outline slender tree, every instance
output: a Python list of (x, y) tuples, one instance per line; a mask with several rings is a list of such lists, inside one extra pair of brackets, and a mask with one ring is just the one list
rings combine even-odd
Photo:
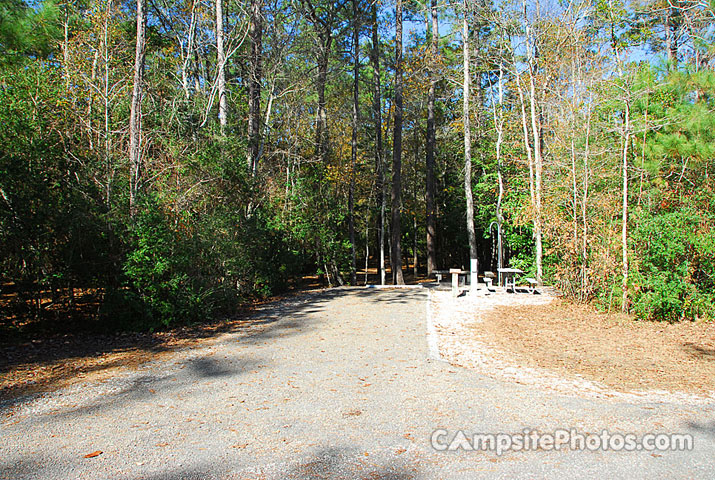
[(437, 81), (436, 68), (439, 52), (438, 40), (439, 41), (438, 23), (437, 0), (431, 0), (430, 8), (431, 20), (431, 58), (429, 70), (430, 84), (428, 93), (427, 114), (426, 164), (426, 237), (427, 259), (427, 275), (431, 276), (433, 271), (436, 267), (436, 229), (435, 194), (435, 182), (434, 177), (436, 136), (435, 131), (435, 94)]
[(136, 212), (139, 189), (140, 189), (142, 161), (141, 155), (142, 131), (141, 119), (142, 113), (142, 100), (144, 89), (144, 73), (146, 46), (146, 27), (147, 21), (145, 0), (137, 0), (136, 39), (133, 88), (130, 114), (129, 137), (130, 190), (129, 203), (130, 215), (134, 216)]
[(540, 285), (543, 280), (542, 207), (542, 178), (543, 168), (541, 115), (537, 112), (538, 98), (535, 83), (535, 79), (537, 72), (537, 38), (528, 20), (525, 0), (523, 4), (523, 10), (526, 32), (528, 64), (529, 98), (533, 144), (534, 176), (534, 214), (533, 223), (535, 246), (536, 280)]
[(353, 12), (353, 94), (352, 117), (351, 160), (348, 209), (349, 231), (349, 238), (351, 246), (351, 284), (355, 285), (357, 283), (356, 274), (356, 252), (355, 237), (354, 214), (355, 171), (357, 157), (359, 116), (359, 48), (360, 18), (358, 4), (358, 0), (352, 0)]
[(397, 0), (396, 4), (395, 51), (395, 79), (394, 102), (393, 148), (392, 195), (392, 218), (391, 225), (392, 251), (391, 260), (393, 284), (404, 284), (402, 269), (401, 236), (401, 171), (402, 149), (403, 96), (402, 61), (402, 0)]
[(471, 132), (470, 129), (470, 93), (471, 85), (469, 35), (469, 7), (468, 0), (463, 0), (462, 45), (463, 43), (463, 96), (464, 160), (464, 182), (466, 205), (466, 222), (469, 246), (471, 281), (474, 287), (477, 283), (478, 268), (477, 245), (474, 221), (474, 205), (472, 187)]
[(385, 226), (386, 202), (387, 196), (386, 192), (385, 169), (383, 155), (381, 82), (380, 71), (380, 58), (377, 7), (377, 2), (372, 2), (371, 8), (372, 38), (371, 61), (373, 73), (373, 109), (375, 137), (375, 166), (377, 174), (377, 180), (378, 202), (380, 211), (378, 220), (379, 262), (380, 284), (384, 286), (386, 282), (385, 267)]
[(331, 50), (334, 39), (334, 28), (339, 20), (338, 14), (343, 5), (331, 3), (324, 7), (315, 4), (314, 0), (302, 0), (307, 16), (313, 27), (317, 36), (316, 53), (317, 67), (316, 88), (318, 99), (316, 114), (316, 127), (315, 136), (316, 158), (321, 163), (325, 161), (328, 149), (326, 99), (325, 95), (328, 77), (328, 70)]
[(255, 174), (259, 159), (261, 142), (260, 135), (261, 103), (260, 104), (261, 92), (262, 70), (262, 41), (263, 31), (262, 0), (251, 0), (251, 17), (249, 34), (251, 42), (250, 73), (249, 84), (249, 115), (248, 119), (249, 147), (248, 166), (253, 175)]
[(223, 0), (216, 0), (216, 6), (215, 16), (217, 60), (218, 61), (217, 72), (217, 88), (219, 100), (219, 119), (221, 136), (225, 135), (225, 130), (227, 123), (227, 112), (228, 108), (226, 94), (226, 82), (225, 71), (226, 57), (224, 45), (223, 4)]
[[(629, 89), (625, 86), (618, 86), (624, 90), (624, 101), (623, 120), (621, 158), (622, 188), (621, 197), (621, 224), (622, 290), (621, 307), (624, 312), (628, 312), (628, 287), (629, 267), (628, 244), (628, 198), (629, 194), (628, 175), (628, 163), (631, 129), (631, 102)], [(612, 0), (609, 0), (609, 27), (611, 46), (619, 79), (624, 80), (623, 64), (621, 54), (621, 44), (616, 31), (616, 17), (617, 13)]]

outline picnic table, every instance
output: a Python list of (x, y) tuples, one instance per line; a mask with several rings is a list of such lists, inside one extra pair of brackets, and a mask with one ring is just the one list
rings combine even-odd
[[(450, 271), (455, 269), (448, 270), (433, 270), (433, 274), (436, 278), (438, 283), (440, 283), (443, 277), (448, 278), (446, 277), (451, 277), (452, 271)], [(470, 276), (470, 272), (465, 270), (459, 270), (458, 275), (460, 284), (466, 284), (467, 280), (466, 278)]]
[(463, 277), (465, 286), (467, 282), (467, 277), (471, 277), (471, 272), (466, 270), (456, 269), (450, 269), (448, 270), (434, 270), (433, 273), (436, 277), (438, 283), (441, 282), (442, 277), (449, 275), (451, 276), (452, 291), (454, 296), (457, 296), (459, 293), (459, 286)]
[(524, 273), (522, 270), (514, 268), (497, 268), (502, 284), (508, 291), (510, 287), (513, 293), (516, 293), (515, 285), (517, 275), (523, 275)]

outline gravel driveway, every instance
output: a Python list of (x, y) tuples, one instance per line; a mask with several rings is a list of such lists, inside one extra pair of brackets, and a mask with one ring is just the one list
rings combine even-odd
[[(246, 478), (288, 479), (311, 478), (588, 478), (715, 478), (715, 406), (598, 399), (566, 395), (484, 375), (431, 358), (427, 338), (427, 290), (335, 289), (270, 304), (256, 314), (256, 326), (221, 336), (103, 383), (80, 385), (0, 407), (0, 478), (16, 479), (115, 478), (125, 479)], [(694, 435), (694, 451), (526, 451), (497, 454), (491, 451), (436, 451), (429, 440), (436, 429), (448, 430), (440, 439), (443, 443), (461, 429), (467, 434), (536, 431), (544, 433), (573, 428), (583, 433), (625, 433), (674, 432)], [(83, 456), (96, 451), (103, 452), (91, 459)]]

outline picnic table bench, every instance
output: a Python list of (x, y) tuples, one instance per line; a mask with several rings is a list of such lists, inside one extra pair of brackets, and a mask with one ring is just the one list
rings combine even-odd
[(530, 277), (528, 277), (524, 279), (526, 280), (524, 281), (528, 282), (528, 289), (529, 293), (535, 293), (538, 286), (538, 282), (534, 278)]
[(487, 287), (487, 289), (491, 288), (493, 281), (497, 278), (495, 274), (493, 272), (489, 271), (485, 271), (484, 276), (484, 281)]

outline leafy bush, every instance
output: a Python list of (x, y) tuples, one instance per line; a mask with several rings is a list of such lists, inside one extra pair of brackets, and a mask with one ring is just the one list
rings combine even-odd
[[(167, 220), (156, 205), (151, 205), (138, 213), (133, 226), (130, 230), (134, 240), (123, 266), (126, 289), (113, 293), (110, 297), (110, 305), (131, 317), (119, 318), (119, 322), (132, 327), (165, 325), (190, 322), (199, 318), (202, 312), (212, 310), (203, 303), (211, 294), (211, 289), (195, 281), (189, 274), (192, 264), (191, 250), (169, 226)], [(127, 303), (124, 307), (116, 304)]]
[(632, 274), (633, 298), (633, 311), (640, 319), (675, 321), (714, 317), (712, 310), (715, 264), (715, 242), (712, 237), (713, 219), (690, 207), (682, 208), (650, 216), (641, 212), (636, 219), (637, 226), (632, 237), (636, 264)]

